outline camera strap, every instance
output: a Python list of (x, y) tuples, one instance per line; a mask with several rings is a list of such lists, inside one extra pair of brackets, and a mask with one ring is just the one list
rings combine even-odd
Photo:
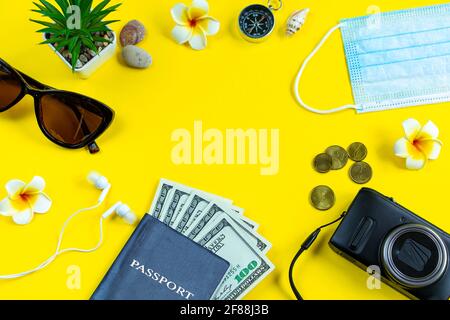
[(302, 253), (310, 248), (320, 234), (321, 230), (327, 227), (337, 223), (342, 220), (345, 216), (347, 212), (343, 212), (339, 218), (333, 221), (318, 228), (304, 241), (299, 250), (293, 259), (290, 265), (289, 272), (289, 282), (292, 290), (297, 300), (304, 300), (299, 292), (296, 287), (293, 278), (293, 270), (297, 261)]

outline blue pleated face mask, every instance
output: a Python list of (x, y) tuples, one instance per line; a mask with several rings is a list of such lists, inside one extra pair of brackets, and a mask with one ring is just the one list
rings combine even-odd
[[(323, 114), (331, 113), (347, 109), (355, 109), (360, 113), (444, 102), (450, 101), (450, 4), (440, 5), (371, 15), (362, 17), (342, 20), (339, 24), (331, 29), (304, 62), (297, 76), (295, 83), (295, 95), (299, 103), (310, 111)], [(331, 34), (338, 29), (341, 29), (354, 100), (354, 104), (347, 105), (329, 110), (319, 110), (311, 107), (305, 103), (300, 96), (299, 89), (300, 80), (304, 70), (310, 60), (322, 46)]]

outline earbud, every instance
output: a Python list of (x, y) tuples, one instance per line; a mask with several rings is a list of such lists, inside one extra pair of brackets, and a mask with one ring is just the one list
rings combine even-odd
[(115, 213), (119, 216), (124, 219), (125, 222), (131, 225), (135, 223), (137, 219), (137, 218), (135, 214), (127, 205), (122, 203), (123, 202), (117, 202), (117, 203), (105, 212), (102, 216), (103, 219), (107, 219), (110, 216)]
[(132, 225), (136, 222), (137, 218), (135, 214), (126, 204), (123, 204), (117, 208), (116, 212), (120, 217), (124, 219), (125, 222), (131, 225)]
[[(124, 219), (124, 221), (131, 225), (136, 222), (137, 218), (134, 212), (126, 205), (121, 202), (117, 202), (114, 206), (107, 210), (102, 216), (103, 219), (106, 219), (114, 213), (115, 213), (119, 216)], [(105, 199), (107, 195), (111, 188), (111, 185), (108, 180), (109, 179), (94, 171), (87, 176), (88, 181), (92, 183), (97, 189), (102, 190), (102, 192), (99, 198), (98, 203), (102, 203)]]
[(102, 203), (105, 199), (111, 188), (111, 185), (106, 177), (103, 176), (98, 173), (93, 171), (94, 172), (89, 173), (88, 178), (87, 176), (88, 181), (94, 185), (97, 189), (102, 190), (102, 192), (98, 200), (99, 203)]

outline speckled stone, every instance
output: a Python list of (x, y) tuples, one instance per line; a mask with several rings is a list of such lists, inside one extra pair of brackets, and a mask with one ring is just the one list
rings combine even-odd
[(140, 48), (133, 45), (129, 45), (124, 48), (123, 49), (122, 54), (123, 58), (125, 61), (130, 67), (142, 69), (148, 68), (152, 63), (152, 59), (150, 55), (143, 49)]

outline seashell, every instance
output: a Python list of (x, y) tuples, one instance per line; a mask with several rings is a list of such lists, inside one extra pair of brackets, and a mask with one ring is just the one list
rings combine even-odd
[[(146, 31), (145, 27), (142, 23), (137, 20), (133, 20), (129, 22), (128, 22), (122, 30), (120, 34), (120, 40), (123, 47), (125, 47), (128, 45), (135, 45), (142, 41), (146, 35)], [(107, 35), (104, 37), (108, 37)]]
[(122, 47), (126, 47), (128, 45), (134, 45), (138, 43), (138, 32), (137, 28), (131, 25), (126, 25), (121, 31), (120, 36), (120, 40)]
[(291, 36), (298, 32), (304, 24), (307, 16), (311, 9), (307, 8), (306, 9), (302, 9), (294, 12), (288, 19), (287, 24), (286, 35)]
[(130, 25), (136, 28), (138, 32), (138, 37), (137, 41), (140, 42), (143, 40), (146, 34), (146, 30), (145, 26), (139, 21), (137, 20), (133, 20), (129, 22), (128, 21), (127, 25)]

